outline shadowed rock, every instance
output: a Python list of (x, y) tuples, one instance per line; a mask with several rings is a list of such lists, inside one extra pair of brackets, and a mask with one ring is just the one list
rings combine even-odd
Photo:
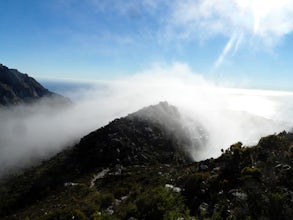
[(52, 98), (58, 102), (70, 103), (70, 100), (58, 94), (52, 92), (45, 88), (33, 78), (25, 74), (21, 73), (15, 69), (10, 69), (4, 65), (0, 64), (0, 106), (7, 106), (24, 103), (29, 103), (34, 102), (42, 98)]

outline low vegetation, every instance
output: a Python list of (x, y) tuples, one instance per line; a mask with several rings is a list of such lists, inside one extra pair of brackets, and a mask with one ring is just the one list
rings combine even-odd
[[(153, 219), (207, 219), (219, 220), (224, 219), (270, 219), (274, 220), (283, 219), (293, 219), (293, 134), (284, 132), (279, 134), (263, 137), (256, 146), (250, 147), (244, 146), (239, 142), (224, 151), (219, 158), (191, 163), (181, 163), (176, 160), (156, 160), (155, 156), (148, 162), (146, 158), (142, 162), (112, 163), (106, 166), (104, 162), (91, 167), (88, 162), (85, 167), (74, 164), (79, 162), (74, 155), (74, 150), (70, 149), (59, 154), (50, 160), (17, 176), (7, 178), (0, 186), (0, 219), (96, 219)], [(150, 151), (144, 155), (152, 155)], [(119, 143), (120, 150), (123, 144)]]

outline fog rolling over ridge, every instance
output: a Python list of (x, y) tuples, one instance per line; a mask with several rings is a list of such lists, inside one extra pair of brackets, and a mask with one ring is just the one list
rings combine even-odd
[[(221, 148), (226, 148), (238, 140), (248, 145), (254, 144), (261, 136), (290, 129), (293, 124), (293, 110), (292, 93), (254, 90), (229, 89), (214, 85), (192, 71), (184, 64), (176, 63), (168, 67), (157, 66), (133, 76), (121, 80), (97, 82), (88, 88), (82, 87), (77, 90), (71, 90), (62, 94), (74, 100), (74, 105), (64, 108), (56, 109), (56, 105), (52, 108), (49, 102), (44, 101), (31, 105), (21, 105), (7, 109), (0, 110), (0, 117), (1, 121), (0, 128), (0, 175), (5, 171), (15, 167), (22, 167), (29, 164), (35, 159), (45, 158), (79, 141), (79, 139), (93, 130), (105, 125), (110, 121), (116, 118), (125, 116), (146, 106), (157, 104), (161, 101), (165, 101), (178, 108), (180, 115), (180, 121), (191, 141), (187, 147), (195, 160), (218, 156)], [(200, 129), (206, 132), (201, 134)]]

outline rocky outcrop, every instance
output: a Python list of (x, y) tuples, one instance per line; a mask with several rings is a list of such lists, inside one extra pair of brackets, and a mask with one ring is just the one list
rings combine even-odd
[(27, 75), (22, 73), (15, 69), (10, 69), (4, 65), (0, 64), (0, 106), (6, 106), (24, 103), (30, 103), (38, 100), (45, 97), (52, 97), (65, 102), (69, 102), (69, 100), (57, 94), (52, 92), (45, 88), (33, 78)]
[(165, 102), (158, 103), (158, 105), (147, 107), (124, 118), (117, 119), (108, 124), (108, 125), (93, 132), (81, 139), (80, 143), (74, 147), (74, 153), (84, 168), (88, 169), (89, 167), (122, 164), (126, 165), (158, 162), (163, 163), (185, 163), (193, 161), (185, 147), (189, 144), (189, 139), (185, 135), (184, 130), (180, 122), (180, 115), (177, 109)]
[[(37, 168), (22, 175), (27, 177), (20, 185), (23, 187), (25, 192), (16, 197), (13, 201), (7, 203), (7, 207), (22, 204), (22, 199), (30, 198), (25, 202), (28, 204), (49, 194), (42, 189), (49, 189), (53, 191), (77, 182), (76, 179), (85, 176), (89, 176), (94, 172), (104, 167), (108, 167), (112, 169), (116, 167), (126, 167), (147, 166), (157, 164), (169, 166), (174, 166), (191, 163), (192, 159), (182, 146), (184, 137), (180, 138), (174, 135), (181, 126), (176, 121), (180, 116), (176, 108), (165, 103), (161, 103), (157, 105), (149, 107), (123, 118), (118, 119), (82, 138), (80, 142), (74, 146), (61, 152), (57, 155)], [(167, 129), (165, 122), (167, 118), (172, 121), (174, 127)], [(0, 207), (0, 216), (9, 213), (4, 206)], [(2, 193), (0, 188), (0, 197), (8, 196), (3, 191)], [(92, 180), (92, 186), (98, 178)], [(41, 168), (42, 172), (34, 173)], [(9, 187), (14, 187), (12, 182)], [(154, 117), (159, 114), (160, 118)], [(172, 112), (177, 114), (170, 114)]]
[(143, 109), (126, 117), (114, 120), (106, 126), (95, 131), (86, 136), (75, 146), (64, 150), (39, 166), (28, 170), (24, 174), (13, 176), (0, 183), (0, 219), (7, 219), (73, 219), (94, 219), (93, 215), (103, 219), (256, 219), (293, 219), (292, 205), (293, 191), (293, 133), (284, 132), (262, 138), (256, 146), (248, 147), (239, 142), (232, 145), (222, 153), (221, 157), (190, 163), (190, 158), (182, 146), (182, 136), (173, 135), (181, 129), (179, 121), (180, 117), (177, 109), (165, 103), (160, 104)]

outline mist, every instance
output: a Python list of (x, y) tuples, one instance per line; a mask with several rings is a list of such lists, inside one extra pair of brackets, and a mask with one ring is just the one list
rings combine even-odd
[(235, 142), (240, 141), (246, 145), (252, 145), (258, 142), (259, 138), (266, 135), (291, 129), (293, 124), (293, 93), (288, 92), (225, 88), (206, 80), (202, 75), (192, 72), (187, 65), (180, 63), (175, 63), (169, 66), (154, 66), (135, 75), (110, 81), (101, 81), (91, 82), (91, 86), (65, 92), (62, 94), (72, 99), (74, 103), (70, 106), (52, 106), (52, 100), (44, 100), (31, 105), (21, 105), (0, 110), (0, 175), (16, 168), (26, 167), (41, 159), (47, 158), (67, 147), (79, 142), (80, 138), (92, 131), (105, 125), (116, 118), (122, 117), (134, 112), (146, 106), (157, 104), (161, 101), (165, 101), (177, 107), (181, 115), (180, 122), (187, 130), (191, 140), (199, 139), (193, 128), (199, 124), (207, 131), (208, 139), (204, 146), (197, 147), (189, 146), (189, 150), (194, 160), (199, 160), (220, 155), (220, 149), (225, 149)]

